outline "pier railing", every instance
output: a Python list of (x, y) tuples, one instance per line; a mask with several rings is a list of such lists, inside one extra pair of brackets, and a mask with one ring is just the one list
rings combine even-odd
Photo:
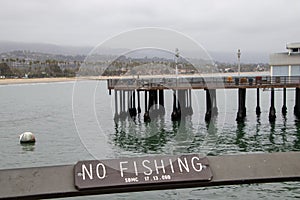
[(108, 89), (131, 90), (135, 89), (138, 90), (165, 89), (196, 89), (219, 88), (273, 88), (296, 87), (300, 86), (300, 76), (261, 76), (237, 77), (227, 76), (205, 77), (198, 77), (157, 77), (145, 78), (125, 77), (121, 77), (118, 79), (108, 79)]
[[(167, 161), (171, 158), (167, 156), (147, 157), (146, 162), (143, 158), (119, 159), (96, 161), (81, 161), (74, 165), (40, 167), (21, 169), (16, 169), (0, 170), (0, 199), (32, 199), (64, 197), (88, 195), (128, 192), (169, 189), (195, 187), (199, 187), (246, 184), (288, 181), (300, 181), (300, 152), (285, 152), (283, 153), (256, 154), (209, 156), (202, 158), (198, 157), (197, 154), (183, 156), (178, 156), (182, 162), (175, 162), (171, 165), (162, 165), (162, 160)], [(161, 164), (152, 166), (154, 169), (150, 168), (149, 162), (153, 162)], [(139, 162), (145, 163), (137, 168), (133, 166)], [(110, 167), (113, 165), (117, 167), (114, 170)]]

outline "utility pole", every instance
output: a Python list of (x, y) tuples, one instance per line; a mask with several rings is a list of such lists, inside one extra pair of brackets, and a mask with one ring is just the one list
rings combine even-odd
[(175, 67), (176, 81), (176, 87), (178, 84), (178, 66), (179, 52), (178, 48), (176, 48), (175, 51)]
[(237, 53), (238, 57), (238, 75), (240, 78), (240, 60), (241, 52), (239, 48)]
[(177, 67), (179, 56), (179, 51), (177, 47), (175, 50), (175, 67), (176, 79), (178, 75), (178, 65)]

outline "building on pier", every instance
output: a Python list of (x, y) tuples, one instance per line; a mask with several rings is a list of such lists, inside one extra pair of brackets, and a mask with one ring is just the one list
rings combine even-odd
[(270, 68), (270, 72), (271, 76), (300, 76), (300, 42), (296, 43), (288, 43), (286, 46), (287, 52), (278, 53), (274, 53), (270, 55), (269, 60)]

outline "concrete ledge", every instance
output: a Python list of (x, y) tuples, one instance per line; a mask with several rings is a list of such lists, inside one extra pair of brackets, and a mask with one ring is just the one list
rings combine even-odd
[(212, 180), (208, 182), (195, 182), (168, 184), (153, 184), (129, 186), (113, 187), (102, 189), (93, 189), (78, 191), (74, 185), (74, 165), (43, 167), (20, 169), (16, 169), (0, 170), (0, 199), (4, 198), (17, 199), (29, 199), (46, 198), (65, 197), (87, 195), (112, 193), (129, 192), (149, 190), (173, 189), (177, 188), (198, 187), (237, 184), (262, 183), (288, 181), (300, 181), (300, 152), (286, 152), (284, 153), (251, 154), (216, 156), (208, 157), (213, 176)]

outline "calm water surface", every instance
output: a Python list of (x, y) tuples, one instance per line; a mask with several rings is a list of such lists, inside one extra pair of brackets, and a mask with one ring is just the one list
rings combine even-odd
[[(173, 155), (189, 153), (202, 153), (210, 155), (241, 154), (252, 152), (267, 152), (300, 151), (300, 124), (293, 115), (294, 98), (294, 90), (288, 90), (287, 95), (288, 116), (281, 116), (282, 97), (280, 89), (276, 91), (276, 102), (277, 118), (274, 124), (269, 124), (268, 117), (270, 91), (261, 91), (261, 105), (262, 113), (260, 119), (255, 116), (256, 96), (256, 90), (247, 89), (247, 117), (245, 123), (237, 124), (235, 120), (237, 109), (237, 90), (217, 91), (219, 114), (210, 124), (204, 123), (205, 105), (205, 94), (202, 90), (192, 92), (194, 114), (186, 118), (179, 123), (173, 123), (170, 119), (172, 96), (170, 91), (165, 92), (166, 115), (145, 124), (142, 117), (120, 121), (113, 121), (114, 105), (114, 96), (109, 96), (106, 87), (106, 82), (99, 82), (85, 81), (75, 88), (73, 83), (60, 83), (9, 85), (0, 85), (0, 145), (0, 169), (53, 165), (74, 164), (80, 160), (99, 158), (103, 159), (152, 155)], [(171, 199), (291, 199), (300, 197), (300, 184), (296, 182), (283, 183), (255, 184), (248, 185), (198, 188), (104, 195), (70, 198), (71, 199)], [(20, 145), (18, 141), (19, 134), (26, 131), (34, 132), (38, 140), (35, 145)], [(76, 96), (72, 107), (72, 96), (74, 87)], [(75, 121), (73, 116), (74, 111)]]

